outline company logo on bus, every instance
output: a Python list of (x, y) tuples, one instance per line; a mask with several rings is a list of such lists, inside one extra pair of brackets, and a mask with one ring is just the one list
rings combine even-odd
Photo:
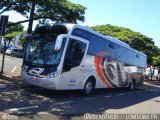
[(118, 87), (121, 86), (123, 87), (128, 85), (129, 77), (129, 75), (125, 72), (122, 70), (124, 69), (120, 63), (113, 61), (109, 60), (108, 62), (108, 59), (102, 59), (101, 57), (97, 57), (97, 55), (94, 59), (94, 62), (97, 73), (101, 80), (106, 86), (108, 88)]
[(44, 68), (34, 67), (36, 68), (31, 69), (29, 72), (29, 74), (36, 75), (37, 75), (41, 74), (44, 70)]

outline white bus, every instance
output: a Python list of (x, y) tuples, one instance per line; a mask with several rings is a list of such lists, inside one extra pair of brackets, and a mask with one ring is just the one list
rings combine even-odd
[(133, 49), (127, 44), (121, 41), (109, 36), (105, 36), (87, 27), (82, 26), (74, 24), (53, 24), (55, 25), (38, 26), (34, 31), (32, 35), (28, 41), (26, 45), (25, 50), (23, 61), (21, 76), (24, 81), (31, 84), (45, 88), (49, 89), (58, 90), (82, 90), (84, 94), (90, 94), (96, 88), (107, 88), (126, 87), (133, 90), (137, 86), (143, 84), (144, 74), (144, 70), (146, 66), (146, 55)]

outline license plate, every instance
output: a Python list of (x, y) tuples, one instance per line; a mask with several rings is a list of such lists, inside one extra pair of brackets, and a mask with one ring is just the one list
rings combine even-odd
[(31, 81), (37, 82), (38, 80), (39, 79), (35, 77), (31, 77)]

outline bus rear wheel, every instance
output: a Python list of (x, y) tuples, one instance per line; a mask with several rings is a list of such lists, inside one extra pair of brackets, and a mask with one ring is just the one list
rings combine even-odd
[(129, 90), (134, 90), (135, 88), (135, 80), (133, 78), (129, 84), (128, 89)]
[(88, 79), (85, 84), (83, 90), (83, 94), (85, 95), (89, 95), (93, 92), (95, 88), (94, 81), (92, 79)]

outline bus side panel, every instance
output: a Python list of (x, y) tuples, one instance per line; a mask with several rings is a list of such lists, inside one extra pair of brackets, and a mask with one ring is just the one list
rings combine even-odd
[(60, 78), (58, 85), (59, 90), (79, 89), (83, 89), (85, 84), (85, 83), (90, 76), (94, 76), (96, 80), (96, 84), (95, 88), (111, 88), (111, 87), (108, 82), (108, 85), (105, 84), (107, 84), (107, 80), (106, 80), (102, 77), (103, 75), (101, 68), (101, 62), (96, 61), (96, 57), (95, 56), (87, 55), (86, 55), (84, 59), (84, 60), (80, 66), (73, 68), (69, 71), (64, 73), (63, 74)]

